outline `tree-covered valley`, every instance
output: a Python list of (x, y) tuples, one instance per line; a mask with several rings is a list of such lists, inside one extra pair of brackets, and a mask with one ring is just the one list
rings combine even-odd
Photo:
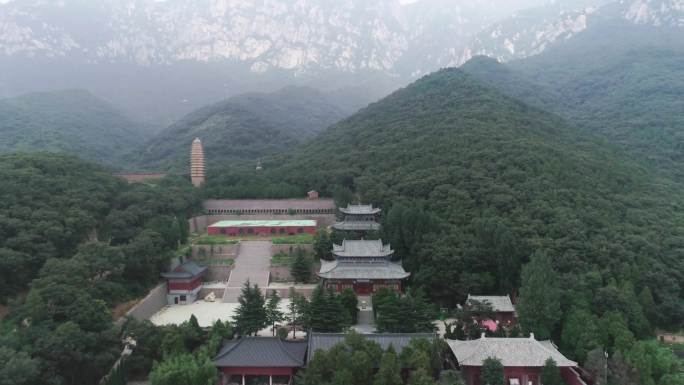
[[(666, 30), (609, 19), (533, 57), (505, 63), (479, 56), (458, 68), (446, 68), (430, 74), (353, 113), (367, 101), (301, 87), (287, 87), (275, 93), (248, 93), (199, 109), (153, 136), (129, 136), (133, 122), (77, 91), (64, 93), (61, 107), (43, 95), (0, 101), (0, 347), (0, 385), (96, 384), (121, 354), (123, 337), (135, 336), (139, 343), (126, 371), (134, 378), (149, 378), (153, 385), (215, 383), (216, 370), (212, 362), (224, 339), (257, 333), (265, 324), (238, 314), (233, 321), (202, 328), (195, 317), (175, 327), (118, 318), (121, 312), (155, 286), (173, 258), (186, 255), (189, 233), (188, 218), (202, 213), (202, 199), (302, 198), (312, 189), (343, 207), (352, 201), (382, 207), (382, 230), (369, 236), (386, 241), (409, 274), (405, 296), (384, 292), (374, 296), (376, 330), (383, 332), (432, 332), (438, 316), (449, 338), (479, 338), (461, 307), (469, 294), (510, 295), (515, 302), (519, 324), (514, 336), (534, 334), (539, 340), (551, 339), (564, 355), (592, 373), (605, 372), (611, 385), (684, 385), (683, 360), (655, 339), (658, 332), (682, 333), (684, 326), (684, 190), (682, 144), (684, 125), (684, 49), (680, 29)], [(321, 356), (295, 379), (295, 384), (398, 384), (400, 362), (426, 370), (407, 383), (435, 385), (430, 370), (436, 367), (433, 346), (423, 346), (418, 358), (382, 351), (352, 335), (345, 343)], [(346, 330), (358, 319), (354, 292), (333, 293), (318, 287), (308, 300), (293, 295), (291, 326), (322, 332)], [(188, 177), (189, 144), (197, 136), (204, 142), (208, 174), (204, 186), (193, 188)], [(288, 318), (277, 312), (277, 301), (247, 284), (241, 295), (258, 303), (256, 309), (269, 325)], [(128, 184), (112, 175), (113, 170), (165, 171), (171, 174), (162, 180)], [(311, 282), (314, 259), (300, 251), (292, 263), (296, 283)], [(312, 253), (325, 260), (338, 237), (316, 233)], [(77, 143), (68, 139), (93, 126), (97, 128)], [(375, 373), (370, 358), (392, 369)], [(463, 317), (449, 326), (445, 318), (456, 313)]]

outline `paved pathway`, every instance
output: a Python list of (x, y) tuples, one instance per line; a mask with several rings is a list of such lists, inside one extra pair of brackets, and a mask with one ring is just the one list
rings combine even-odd
[(235, 261), (235, 267), (231, 272), (223, 298), (223, 302), (233, 303), (237, 301), (242, 287), (247, 280), (252, 284), (257, 284), (261, 288), (267, 288), (269, 281), (269, 270), (271, 255), (271, 249), (272, 243), (269, 241), (241, 241), (239, 252)]

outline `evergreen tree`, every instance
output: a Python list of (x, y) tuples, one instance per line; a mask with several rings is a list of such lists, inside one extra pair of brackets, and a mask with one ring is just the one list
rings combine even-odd
[(434, 312), (431, 306), (428, 302), (423, 291), (419, 289), (402, 299), (408, 303), (411, 313), (411, 332), (432, 332), (435, 330), (435, 326), (433, 322), (435, 318)]
[(296, 283), (305, 283), (310, 280), (311, 270), (311, 266), (312, 266), (310, 258), (308, 258), (302, 249), (298, 248), (295, 252), (295, 258), (292, 265), (291, 269), (291, 273)]
[(272, 328), (272, 332), (275, 337), (276, 331), (276, 324), (283, 321), (285, 318), (284, 314), (279, 308), (280, 298), (276, 290), (273, 290), (269, 296), (266, 305), (266, 315), (268, 324), (270, 324)]
[(149, 377), (151, 385), (212, 385), (216, 384), (217, 376), (217, 369), (209, 357), (196, 357), (190, 354), (172, 356), (159, 363), (155, 363)]
[(428, 373), (425, 369), (421, 368), (412, 371), (409, 378), (408, 385), (434, 385), (436, 384), (434, 380)]
[(320, 259), (328, 260), (332, 260), (332, 255), (331, 251), (333, 246), (332, 245), (332, 241), (329, 232), (325, 229), (319, 229), (316, 233), (314, 238), (314, 242), (313, 246), (316, 257)]
[(323, 288), (319, 285), (314, 290), (311, 296), (311, 298), (306, 310), (306, 326), (313, 331), (320, 332), (324, 331), (330, 325), (326, 325), (327, 319), (325, 312), (325, 302), (326, 300)]
[(547, 385), (564, 385), (565, 383), (561, 375), (560, 370), (555, 362), (552, 358), (548, 358), (545, 362), (545, 364), (541, 371), (540, 378), (542, 384)]
[(535, 253), (528, 264), (522, 268), (522, 285), (520, 289), (519, 301), (516, 308), (521, 326), (528, 332), (534, 332), (540, 339), (547, 339), (551, 337), (551, 333), (561, 317), (559, 279), (553, 268), (551, 259), (546, 253)]
[(352, 289), (346, 288), (341, 292), (340, 296), (340, 300), (343, 306), (349, 314), (350, 320), (352, 325), (356, 324), (358, 320), (358, 311), (359, 313), (358, 304), (358, 299), (356, 295)]
[(481, 377), (481, 385), (504, 385), (504, 369), (502, 364), (499, 359), (490, 357), (486, 359), (483, 363)]
[(376, 327), (378, 332), (404, 332), (412, 321), (407, 316), (407, 315), (402, 308), (402, 300), (394, 293), (382, 296), (379, 304), (374, 301), (374, 308), (376, 316)]
[(289, 296), (290, 302), (288, 308), (287, 320), (290, 324), (292, 329), (292, 338), (296, 338), (296, 327), (301, 326), (305, 323), (305, 312), (309, 306), (307, 299), (302, 295), (298, 293), (291, 287), (289, 292)]
[(403, 382), (401, 376), (401, 366), (393, 346), (390, 345), (387, 351), (383, 354), (378, 371), (374, 378), (373, 385), (402, 385)]
[(257, 332), (267, 326), (268, 322), (265, 306), (265, 300), (258, 285), (251, 286), (248, 280), (243, 287), (239, 298), (238, 299), (239, 305), (233, 318), (233, 322), (238, 332), (242, 335), (256, 335)]

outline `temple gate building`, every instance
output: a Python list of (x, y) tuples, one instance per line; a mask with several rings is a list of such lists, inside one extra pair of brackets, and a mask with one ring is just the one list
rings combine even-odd
[(344, 240), (341, 245), (334, 244), (332, 252), (334, 261), (321, 260), (321, 267), (317, 275), (322, 279), (324, 287), (331, 288), (339, 292), (351, 287), (357, 295), (370, 295), (385, 287), (400, 293), (404, 291), (404, 281), (411, 275), (403, 269), (401, 261), (393, 261), (394, 252), (388, 244), (383, 244), (381, 240)]
[(375, 208), (371, 205), (356, 205), (348, 204), (348, 206), (339, 208), (339, 210), (343, 217), (343, 221), (333, 224), (333, 229), (341, 231), (350, 231), (363, 232), (380, 230), (379, 216), (381, 211), (379, 208)]
[(577, 363), (568, 359), (560, 353), (551, 341), (536, 341), (533, 334), (528, 338), (488, 338), (483, 335), (480, 339), (464, 341), (460, 340), (447, 340), (449, 346), (457, 360), (466, 385), (482, 385), (481, 374), (483, 363), (488, 358), (495, 358), (500, 360), (504, 368), (505, 385), (540, 385), (540, 377), (541, 371), (547, 359), (551, 358), (555, 361), (565, 383), (569, 385), (586, 385), (577, 371)]
[(286, 385), (291, 384), (296, 371), (304, 366), (307, 347), (307, 341), (288, 341), (275, 337), (243, 337), (236, 340), (227, 341), (213, 361), (220, 373), (219, 385)]
[(169, 305), (178, 305), (191, 304), (196, 300), (203, 285), (202, 280), (206, 267), (201, 267), (192, 261), (187, 261), (169, 272), (163, 273), (160, 275), (168, 280), (168, 286), (167, 301)]
[(205, 180), (205, 161), (202, 144), (200, 138), (195, 138), (192, 143), (191, 152), (190, 163), (191, 161), (190, 168), (191, 182), (195, 187), (199, 187), (204, 184)]
[(511, 327), (516, 323), (517, 317), (514, 306), (509, 296), (477, 296), (469, 294), (466, 302), (466, 306), (476, 304), (484, 304), (489, 305), (494, 313), (492, 319), (480, 319), (476, 320), (480, 325), (482, 327), (494, 332), (501, 326)]

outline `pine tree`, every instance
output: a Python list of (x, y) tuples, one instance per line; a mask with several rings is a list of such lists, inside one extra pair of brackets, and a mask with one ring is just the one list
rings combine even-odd
[(565, 383), (561, 376), (560, 371), (556, 363), (552, 358), (548, 358), (545, 363), (544, 367), (542, 369), (540, 376), (541, 383), (545, 385), (564, 385)]
[(411, 310), (412, 317), (411, 318), (413, 332), (432, 332), (436, 329), (433, 320), (435, 319), (433, 310), (427, 300), (422, 290), (417, 290), (409, 296), (405, 297), (404, 301), (407, 301)]
[(313, 331), (318, 332), (322, 332), (326, 331), (328, 326), (326, 323), (327, 321), (325, 313), (325, 302), (326, 300), (323, 288), (319, 285), (314, 289), (308, 306), (306, 312), (307, 327)]
[(302, 295), (298, 293), (291, 287), (289, 292), (289, 296), (290, 302), (288, 306), (288, 310), (287, 319), (291, 326), (293, 335), (292, 337), (296, 339), (296, 330), (297, 326), (302, 326), (305, 322), (305, 312), (308, 309), (309, 305), (306, 298)]
[(532, 257), (530, 262), (522, 268), (522, 283), (519, 300), (516, 309), (518, 313), (520, 323), (525, 331), (535, 333), (540, 339), (549, 339), (554, 328), (561, 318), (559, 281), (558, 275), (553, 268), (551, 258), (543, 253), (536, 253)]
[(391, 295), (383, 296), (381, 304), (374, 303), (374, 307), (376, 312), (376, 327), (379, 332), (393, 332), (391, 333), (405, 332), (409, 325), (412, 321), (407, 317), (402, 308), (402, 301), (394, 292)]
[(252, 287), (248, 280), (243, 287), (238, 302), (240, 304), (233, 319), (235, 327), (241, 335), (255, 335), (260, 330), (266, 327), (268, 323), (265, 306), (265, 300), (257, 284)]
[(302, 249), (298, 248), (295, 252), (295, 259), (292, 265), (291, 269), (291, 273), (296, 283), (305, 283), (309, 281), (311, 272), (311, 261), (307, 257)]
[(358, 311), (359, 313), (358, 304), (358, 299), (356, 295), (352, 289), (348, 288), (343, 290), (340, 296), (340, 300), (343, 306), (349, 314), (350, 319), (352, 325), (356, 324), (358, 320)]
[(277, 291), (273, 290), (268, 298), (266, 305), (266, 313), (267, 321), (271, 326), (273, 335), (275, 336), (276, 331), (275, 327), (277, 323), (281, 322), (285, 319), (284, 314), (279, 308), (280, 298)]
[(332, 241), (329, 234), (327, 230), (323, 229), (319, 229), (316, 233), (314, 238), (314, 242), (313, 246), (316, 257), (320, 259), (328, 260), (332, 259), (332, 252), (331, 254), (332, 246)]
[(500, 360), (490, 357), (483, 362), (481, 378), (481, 385), (504, 385), (504, 369), (502, 364)]
[(390, 345), (387, 351), (383, 354), (378, 371), (374, 378), (373, 385), (402, 385), (401, 370), (401, 366), (395, 351), (392, 345)]

